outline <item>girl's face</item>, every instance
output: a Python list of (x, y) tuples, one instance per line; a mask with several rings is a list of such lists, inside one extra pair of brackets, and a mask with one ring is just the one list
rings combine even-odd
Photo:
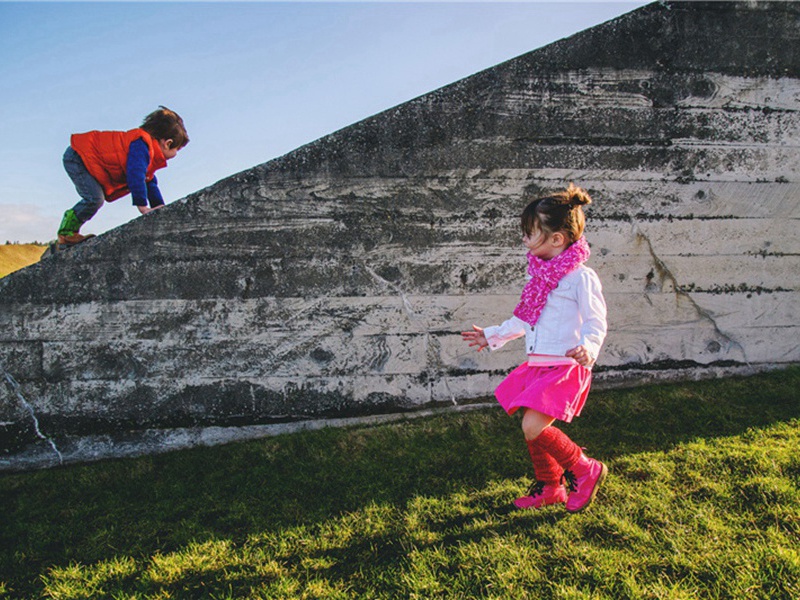
[(534, 228), (532, 231), (523, 235), (523, 243), (531, 254), (541, 259), (546, 260), (552, 259), (563, 251), (568, 245), (565, 236), (559, 232), (548, 234), (539, 228)]

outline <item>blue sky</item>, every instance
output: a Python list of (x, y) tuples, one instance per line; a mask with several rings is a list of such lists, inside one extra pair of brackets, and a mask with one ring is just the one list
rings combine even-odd
[[(0, 1), (0, 229), (0, 242), (52, 240), (63, 213), (79, 199), (60, 162), (71, 133), (99, 129), (130, 129), (138, 126), (144, 116), (162, 103), (183, 116), (192, 142), (158, 176), (167, 204), (239, 171), (272, 159), (341, 128), (504, 61), (630, 11), (647, 3), (628, 0), (619, 2), (333, 2), (13, 3)], [(85, 233), (101, 233), (139, 216), (128, 196), (106, 206), (81, 230)]]

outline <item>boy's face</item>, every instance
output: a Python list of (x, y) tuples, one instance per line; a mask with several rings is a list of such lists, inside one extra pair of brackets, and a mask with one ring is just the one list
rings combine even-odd
[(179, 149), (174, 147), (174, 142), (172, 139), (162, 140), (158, 139), (157, 142), (166, 160), (170, 160), (176, 156), (179, 150)]

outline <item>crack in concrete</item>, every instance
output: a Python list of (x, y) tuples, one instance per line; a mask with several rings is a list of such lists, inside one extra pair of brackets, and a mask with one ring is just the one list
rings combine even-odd
[[(710, 323), (715, 332), (732, 346), (737, 348), (741, 351), (743, 359), (748, 366), (752, 366), (747, 356), (747, 353), (743, 345), (721, 330), (712, 314), (701, 306), (698, 303), (691, 295), (680, 286), (675, 276), (663, 260), (658, 257), (651, 241), (647, 235), (643, 233), (638, 224), (632, 220), (632, 226), (637, 242), (645, 242), (659, 276), (662, 281), (666, 279), (672, 283), (675, 294), (686, 299), (696, 311), (700, 317)], [(645, 290), (645, 295), (648, 300), (647, 292)]]
[[(441, 356), (441, 345), (437, 339), (431, 337), (430, 327), (428, 332), (426, 332), (426, 355), (428, 359), (439, 372), (446, 391), (450, 398), (450, 400), (455, 407), (459, 405), (449, 385), (447, 377), (442, 374), (446, 369)], [(433, 390), (431, 385), (430, 390), (430, 401), (433, 402)]]
[[(444, 387), (447, 391), (447, 393), (450, 397), (450, 402), (452, 402), (454, 406), (458, 406), (458, 402), (456, 400), (455, 394), (453, 394), (453, 390), (450, 389), (450, 384), (447, 380), (446, 376), (442, 375), (442, 382), (444, 382)], [(439, 359), (439, 363), (441, 366), (441, 356)]]
[(396, 293), (401, 296), (404, 308), (410, 319), (417, 319), (418, 316), (413, 309), (413, 308), (404, 291), (396, 285), (380, 276), (363, 261), (361, 263), (363, 267), (375, 280)]
[[(431, 336), (433, 329), (428, 320), (423, 318), (419, 314), (415, 312), (405, 292), (398, 286), (380, 276), (363, 261), (360, 262), (363, 268), (378, 282), (396, 293), (401, 297), (405, 311), (410, 320), (419, 322), (420, 320), (424, 321), (425, 335), (425, 351), (429, 361), (438, 371), (453, 405), (458, 407), (458, 403), (450, 388), (447, 378), (443, 373), (446, 369), (442, 361), (440, 344)], [(433, 403), (433, 389), (432, 382), (429, 382), (429, 401)]]
[(57, 456), (60, 465), (64, 463), (63, 456), (52, 439), (44, 434), (41, 430), (38, 419), (32, 406), (23, 396), (19, 383), (6, 371), (4, 367), (0, 366), (2, 370), (5, 382), (11, 393), (15, 395), (30, 415), (32, 419), (35, 433), (37, 437), (47, 442)]

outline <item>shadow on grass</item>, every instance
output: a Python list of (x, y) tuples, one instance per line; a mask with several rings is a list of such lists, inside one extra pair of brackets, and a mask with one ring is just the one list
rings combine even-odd
[[(124, 555), (138, 560), (179, 550), (191, 544), (223, 539), (236, 543), (301, 525), (314, 526), (338, 516), (374, 505), (405, 507), (414, 497), (443, 497), (466, 490), (481, 490), (491, 482), (520, 479), (532, 472), (516, 418), (509, 418), (499, 409), (439, 417), (377, 427), (309, 432), (222, 447), (185, 451), (166, 455), (0, 477), (0, 582), (7, 581), (14, 590), (33, 592), (41, 589), (39, 577), (51, 567), (93, 563)], [(591, 454), (606, 459), (638, 452), (667, 449), (692, 439), (734, 435), (746, 430), (800, 417), (800, 367), (751, 377), (591, 393), (584, 415), (564, 428), (575, 441), (589, 448)], [(359, 546), (374, 564), (376, 546), (387, 567), (406, 553), (397, 543), (398, 536), (391, 532), (366, 538), (347, 546), (347, 563), (358, 569)], [(531, 518), (553, 521), (559, 516), (546, 512)], [(495, 510), (485, 505), (475, 511)]]

